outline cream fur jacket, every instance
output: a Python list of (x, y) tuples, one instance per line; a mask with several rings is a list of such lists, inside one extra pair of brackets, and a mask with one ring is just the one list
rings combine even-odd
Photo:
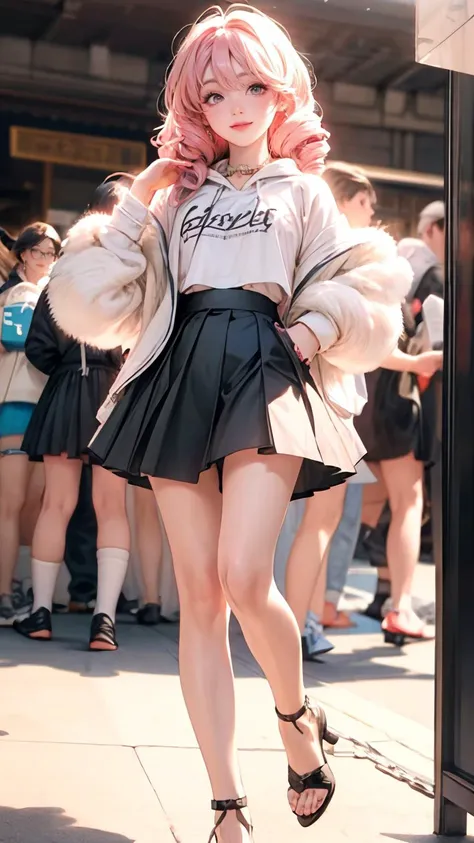
[[(105, 349), (118, 346), (131, 351), (105, 402), (98, 413), (99, 422), (106, 420), (125, 387), (151, 364), (165, 347), (173, 329), (177, 298), (176, 284), (169, 267), (169, 248), (166, 233), (157, 218), (129, 195), (115, 208), (110, 218), (101, 214), (86, 216), (70, 231), (63, 254), (53, 268), (48, 287), (48, 296), (53, 316), (64, 332), (80, 341)], [(312, 364), (312, 375), (325, 398), (343, 419), (361, 412), (365, 399), (364, 373), (376, 368), (395, 348), (402, 330), (401, 303), (411, 286), (412, 274), (408, 263), (398, 256), (395, 243), (389, 235), (380, 230), (368, 229), (351, 233), (351, 241), (310, 269), (284, 304), (281, 315), (287, 328), (307, 314), (322, 314), (324, 324), (332, 326), (333, 343), (317, 354)]]

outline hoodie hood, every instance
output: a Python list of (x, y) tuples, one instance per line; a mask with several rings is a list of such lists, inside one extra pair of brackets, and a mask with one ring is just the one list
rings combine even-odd
[(400, 257), (405, 258), (410, 264), (414, 274), (413, 283), (408, 298), (415, 292), (423, 276), (431, 269), (435, 267), (439, 267), (439, 262), (433, 252), (422, 240), (415, 238), (404, 238), (398, 244), (397, 250)]
[(228, 164), (228, 159), (224, 159), (216, 163), (213, 167), (208, 170), (207, 180), (217, 184), (226, 186), (240, 191), (244, 191), (250, 187), (256, 182), (272, 178), (291, 177), (302, 174), (295, 161), (289, 158), (281, 158), (270, 162), (257, 171), (254, 175), (250, 177), (242, 188), (236, 188), (229, 180), (225, 174)]

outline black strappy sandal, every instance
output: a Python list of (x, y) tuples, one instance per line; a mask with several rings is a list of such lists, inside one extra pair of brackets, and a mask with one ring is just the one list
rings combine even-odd
[(318, 724), (319, 738), (324, 759), (324, 763), (320, 768), (299, 776), (292, 768), (288, 766), (288, 778), (289, 788), (299, 794), (310, 789), (327, 791), (327, 795), (323, 803), (315, 813), (308, 815), (300, 815), (294, 812), (301, 826), (308, 827), (312, 825), (323, 815), (332, 799), (335, 791), (335, 781), (334, 776), (327, 762), (323, 747), (323, 739), (329, 744), (334, 745), (338, 742), (339, 736), (328, 729), (326, 715), (324, 709), (318, 705), (318, 713), (316, 714), (310, 704), (310, 699), (306, 695), (304, 703), (300, 710), (291, 715), (284, 715), (275, 709), (277, 715), (280, 720), (292, 723), (299, 732), (303, 734), (296, 722), (308, 711), (312, 714)]
[(110, 617), (105, 613), (93, 614), (91, 625), (89, 646), (89, 650), (96, 651), (114, 651), (118, 649), (118, 644), (115, 635), (115, 625)]
[(44, 607), (40, 607), (39, 609), (23, 620), (17, 620), (12, 624), (15, 631), (22, 635), (31, 639), (38, 640), (47, 641), (51, 640), (52, 634), (51, 612)]
[(237, 819), (249, 834), (251, 843), (253, 840), (253, 827), (248, 822), (243, 814), (241, 809), (247, 807), (247, 797), (243, 797), (238, 799), (224, 800), (217, 801), (213, 800), (211, 803), (212, 810), (217, 811), (221, 811), (222, 813), (212, 831), (208, 843), (218, 842), (217, 830), (230, 810), (235, 810), (236, 812)]

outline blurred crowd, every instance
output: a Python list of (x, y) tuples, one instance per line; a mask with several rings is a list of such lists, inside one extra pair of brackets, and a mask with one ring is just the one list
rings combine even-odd
[[(164, 570), (170, 579), (170, 563), (162, 564), (167, 544), (153, 494), (146, 487), (126, 487), (125, 481), (90, 463), (86, 446), (94, 434), (96, 413), (118, 371), (128, 349), (100, 352), (65, 337), (54, 324), (45, 299), (48, 274), (61, 251), (61, 236), (46, 222), (34, 222), (19, 232), (0, 231), (0, 626), (12, 626), (26, 637), (50, 639), (53, 611), (92, 613), (90, 648), (116, 650), (115, 612), (133, 613), (138, 623), (152, 625), (175, 617), (175, 594), (162, 606)], [(352, 559), (363, 556), (377, 569), (377, 584), (372, 603), (364, 611), (381, 622), (386, 642), (400, 643), (406, 638), (432, 638), (432, 608), (413, 604), (413, 577), (422, 550), (430, 554), (430, 469), (439, 462), (440, 437), (437, 421), (442, 350), (442, 304), (444, 284), (444, 203), (436, 200), (420, 213), (416, 237), (400, 240), (397, 251), (413, 266), (414, 282), (404, 305), (404, 331), (398, 347), (381, 368), (359, 380), (362, 413), (353, 422), (368, 452), (354, 479), (306, 500), (286, 564), (285, 592), (301, 630), (304, 658), (311, 660), (331, 651), (330, 630), (351, 628), (355, 621), (340, 605)], [(378, 197), (363, 171), (340, 164), (328, 166), (324, 175), (340, 209), (354, 229), (374, 224)], [(118, 173), (98, 186), (86, 213), (110, 213), (130, 185), (130, 177)], [(76, 402), (77, 430), (62, 429), (61, 406)], [(121, 546), (131, 548), (132, 578), (128, 551), (112, 558), (96, 548), (100, 533), (100, 548)], [(63, 561), (67, 572), (67, 597), (58, 597), (58, 575)]]
[[(437, 424), (440, 396), (439, 381), (443, 358), (442, 346), (445, 230), (445, 209), (443, 201), (434, 201), (422, 210), (417, 225), (417, 237), (403, 239), (398, 244), (398, 253), (410, 262), (414, 275), (412, 287), (403, 306), (404, 330), (397, 349), (378, 371), (366, 373), (367, 402), (353, 422), (368, 452), (357, 475), (349, 483), (322, 493), (308, 500), (292, 546), (286, 571), (286, 593), (302, 632), (304, 657), (311, 660), (334, 649), (325, 630), (350, 628), (355, 622), (339, 606), (353, 556), (368, 558), (377, 571), (377, 583), (373, 601), (365, 610), (366, 615), (381, 621), (386, 643), (398, 644), (407, 639), (433, 638), (434, 606), (412, 601), (415, 568), (420, 558), (423, 525), (430, 520), (430, 470), (440, 460), (440, 432)], [(364, 173), (344, 166), (330, 167), (324, 173), (340, 208), (354, 229), (372, 224), (377, 201), (374, 189)]]

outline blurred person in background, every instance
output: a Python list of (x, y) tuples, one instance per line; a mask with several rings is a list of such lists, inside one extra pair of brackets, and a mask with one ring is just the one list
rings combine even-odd
[[(5, 257), (5, 252), (12, 252), (15, 242), (15, 238), (12, 234), (2, 227), (0, 227), (0, 243), (3, 248), (4, 249), (0, 249), (0, 275), (2, 271), (1, 268), (2, 262)], [(14, 260), (7, 273), (7, 277), (14, 265)], [(6, 280), (6, 276), (4, 279), (2, 274), (1, 277), (3, 282)]]
[[(97, 586), (97, 523), (92, 498), (92, 474), (90, 465), (84, 464), (78, 503), (68, 527), (66, 540), (65, 563), (71, 576), (69, 587), (70, 598), (69, 612), (92, 613), (96, 604)], [(121, 593), (116, 611), (135, 614), (138, 624), (155, 625), (161, 621), (160, 585), (162, 553), (162, 528), (155, 499), (149, 487), (133, 486), (134, 504), (132, 508), (140, 568), (141, 594), (141, 606), (137, 609), (136, 601), (129, 600)], [(110, 214), (123, 192), (133, 184), (133, 176), (123, 172), (111, 174), (96, 190), (89, 207), (89, 211)]]
[(163, 540), (162, 527), (155, 498), (150, 489), (138, 486), (133, 486), (134, 502), (134, 512), (137, 548), (140, 567), (141, 591), (141, 605), (136, 614), (137, 623), (144, 625), (155, 625), (164, 620), (161, 614), (161, 606), (160, 587), (163, 550)]
[[(97, 522), (92, 497), (92, 466), (84, 461), (77, 505), (67, 529), (64, 561), (70, 575), (68, 586), (70, 598), (67, 610), (72, 613), (93, 613), (96, 604), (97, 590)], [(98, 213), (111, 214), (114, 206), (126, 190), (133, 182), (133, 177), (123, 172), (117, 172), (106, 178), (95, 190), (87, 210), (90, 213)], [(121, 594), (119, 609), (128, 603)]]
[(414, 272), (414, 280), (404, 308), (405, 331), (398, 348), (381, 369), (367, 375), (368, 402), (360, 417), (355, 420), (356, 427), (368, 451), (367, 458), (371, 469), (383, 486), (386, 495), (379, 496), (379, 506), (370, 506), (371, 522), (367, 527), (375, 527), (387, 499), (390, 509), (390, 522), (387, 535), (386, 554), (389, 576), (380, 568), (376, 595), (368, 613), (373, 617), (378, 606), (382, 614), (382, 605), (391, 593), (391, 606), (382, 623), (386, 641), (393, 643), (404, 637), (413, 638), (432, 637), (432, 632), (415, 612), (412, 605), (413, 577), (419, 560), (424, 501), (424, 468), (439, 457), (435, 450), (435, 410), (430, 382), (432, 378), (442, 367), (442, 351), (434, 350), (417, 353), (417, 339), (423, 328), (423, 304), (429, 295), (443, 296), (442, 260), (444, 256), (444, 203), (434, 201), (420, 213), (418, 231), (420, 239), (407, 238), (399, 243), (399, 253), (409, 260)]
[[(422, 306), (427, 297), (431, 294), (444, 298), (445, 228), (445, 206), (443, 201), (435, 201), (426, 206), (420, 213), (417, 232), (419, 238), (405, 238), (400, 241), (398, 248), (400, 254), (410, 261), (414, 274), (414, 279), (410, 296), (410, 313), (417, 329), (422, 321)], [(379, 470), (379, 488), (368, 489), (364, 505), (364, 544), (369, 551), (369, 555), (376, 562), (378, 557), (387, 563), (385, 543), (391, 513), (385, 511), (388, 497), (387, 489)], [(377, 584), (373, 600), (366, 610), (368, 616), (381, 620), (385, 614), (384, 607), (391, 607), (391, 568), (386, 565), (378, 567)], [(432, 443), (432, 429), (436, 411), (433, 384), (424, 381), (420, 399), (422, 412), (421, 422), (426, 428), (424, 438)], [(424, 616), (426, 607), (421, 599), (416, 608)], [(428, 462), (438, 460), (440, 456), (437, 452), (429, 454)], [(388, 523), (384, 526), (381, 522), (382, 518)], [(426, 616), (432, 617), (432, 610)]]
[[(136, 485), (132, 486), (134, 500), (133, 513), (140, 570), (141, 590), (141, 607), (134, 613), (138, 623), (144, 625), (156, 625), (162, 620), (160, 590), (161, 568), (163, 548), (162, 527), (155, 498), (148, 483), (144, 486)], [(91, 210), (100, 211), (107, 214), (111, 214), (114, 206), (123, 194), (123, 187), (130, 188), (134, 181), (133, 177), (125, 173), (117, 173), (108, 178), (97, 190), (91, 205)], [(119, 604), (125, 607), (128, 601), (122, 595)]]
[[(34, 599), (31, 616), (13, 624), (16, 631), (27, 637), (40, 640), (49, 640), (52, 635), (51, 615), (53, 606), (53, 597), (60, 566), (64, 558), (67, 528), (78, 503), (83, 464), (88, 457), (88, 446), (97, 428), (96, 412), (104, 400), (122, 364), (122, 348), (105, 351), (77, 342), (66, 336), (54, 322), (50, 311), (46, 289), (41, 295), (32, 321), (25, 348), (27, 359), (49, 378), (26, 431), (22, 446), (31, 461), (43, 461), (45, 470), (45, 490), (42, 508), (37, 522), (32, 544), (32, 574)], [(92, 501), (97, 524), (97, 599), (91, 625), (89, 650), (114, 650), (118, 647), (115, 629), (115, 613), (128, 566), (130, 543), (130, 533), (125, 504), (126, 481), (96, 465), (92, 465)], [(107, 180), (97, 188), (88, 213), (83, 219), (82, 238), (88, 238), (88, 218), (91, 213), (108, 213), (128, 189), (119, 180)]]
[(329, 162), (322, 176), (329, 186), (336, 200), (339, 209), (346, 217), (351, 227), (355, 229), (366, 228), (372, 224), (377, 200), (374, 188), (363, 170), (343, 163), (332, 164)]
[[(307, 661), (333, 650), (333, 644), (323, 635), (323, 625), (344, 628), (352, 625), (350, 618), (338, 609), (339, 598), (344, 586), (359, 532), (362, 501), (362, 474), (351, 483), (333, 487), (306, 501), (304, 514), (293, 544), (286, 571), (286, 597), (293, 610), (302, 634), (303, 656)], [(363, 171), (342, 163), (327, 165), (322, 177), (329, 185), (340, 210), (346, 217), (351, 227), (357, 229), (370, 226), (373, 219), (376, 197), (373, 186)], [(326, 586), (326, 569), (328, 565), (328, 582)], [(360, 383), (362, 394), (365, 387)], [(325, 602), (326, 587), (328, 591)]]
[[(21, 514), (26, 501), (32, 473), (27, 456), (22, 447), (23, 436), (45, 385), (46, 377), (27, 360), (23, 348), (24, 340), (18, 342), (13, 350), (7, 350), (5, 335), (6, 326), (5, 309), (20, 304), (22, 312), (34, 307), (46, 282), (49, 269), (58, 256), (61, 245), (59, 235), (52, 227), (41, 221), (25, 227), (13, 245), (14, 265), (0, 289), (0, 305), (3, 343), (0, 343), (0, 625), (12, 625), (16, 618), (25, 614), (21, 607), (15, 605), (12, 592), (12, 582), (20, 547)], [(8, 259), (4, 254), (3, 264)]]
[(15, 259), (9, 248), (0, 239), (0, 289), (2, 289), (15, 265)]

